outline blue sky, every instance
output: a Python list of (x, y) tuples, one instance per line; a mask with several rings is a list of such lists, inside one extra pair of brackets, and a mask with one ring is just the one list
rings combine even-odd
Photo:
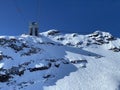
[(82, 34), (86, 34), (94, 32), (96, 30), (107, 31), (111, 33), (116, 36), (120, 37), (119, 33), (120, 27), (120, 0), (0, 0), (0, 35), (19, 35), (23, 33), (28, 33), (28, 26), (29, 22), (34, 21), (38, 21), (40, 26), (40, 32), (46, 31), (50, 29), (56, 29), (62, 31), (60, 32), (66, 33), (70, 32), (70, 33), (74, 32)]

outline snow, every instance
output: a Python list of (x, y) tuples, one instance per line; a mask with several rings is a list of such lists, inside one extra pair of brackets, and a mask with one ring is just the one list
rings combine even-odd
[[(1, 56), (3, 55), (4, 56), (2, 60), (0, 60), (0, 75), (4, 75), (7, 73), (4, 70), (10, 71), (11, 69), (14, 71), (23, 71), (25, 72), (21, 75), (13, 74), (9, 74), (13, 77), (9, 79), (9, 81), (4, 82), (0, 82), (0, 90), (54, 90), (120, 90), (120, 52), (115, 52), (111, 50), (109, 50), (110, 48), (115, 47), (120, 48), (120, 39), (118, 38), (115, 40), (108, 40), (104, 37), (109, 37), (113, 36), (111, 34), (107, 32), (97, 31), (92, 34), (86, 35), (80, 35), (75, 33), (69, 34), (64, 34), (60, 33), (59, 34), (57, 30), (51, 30), (49, 31), (40, 33), (40, 36), (38, 37), (26, 35), (16, 36), (0, 36), (0, 39), (7, 39), (8, 42), (11, 39), (16, 39), (16, 42), (11, 42), (7, 43), (3, 41), (2, 42), (4, 43), (0, 43), (0, 48)], [(96, 44), (94, 44), (98, 41), (92, 39), (95, 38), (100, 41), (102, 35), (102, 40), (109, 43), (104, 43), (100, 45)], [(11, 44), (15, 44), (17, 48), (22, 47), (17, 52), (16, 48), (10, 47)], [(94, 37), (94, 36), (99, 33), (98, 37)], [(49, 34), (47, 33), (52, 33), (53, 34)]]
[(44, 67), (44, 64), (40, 63), (35, 65), (36, 68), (43, 67)]
[(3, 68), (4, 64), (5, 63), (0, 63), (0, 69)]
[(0, 39), (5, 39), (7, 37), (5, 36), (0, 36)]

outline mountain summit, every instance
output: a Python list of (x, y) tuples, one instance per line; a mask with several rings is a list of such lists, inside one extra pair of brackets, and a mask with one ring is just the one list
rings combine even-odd
[(46, 32), (39, 33), (38, 37), (34, 36), (27, 35), (15, 36), (0, 36), (0, 90), (55, 90), (120, 90), (120, 39), (113, 36), (109, 33), (108, 32), (96, 31), (94, 33), (86, 35), (80, 35), (76, 33), (68, 34), (63, 34), (59, 31), (55, 30), (50, 30)]

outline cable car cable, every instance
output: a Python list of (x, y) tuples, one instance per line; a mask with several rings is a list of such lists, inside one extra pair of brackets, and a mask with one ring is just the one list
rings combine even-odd
[(17, 1), (18, 0), (13, 0), (13, 3), (16, 9), (16, 10), (21, 17), (24, 22), (28, 22), (27, 21), (23, 12), (21, 8), (18, 6)]

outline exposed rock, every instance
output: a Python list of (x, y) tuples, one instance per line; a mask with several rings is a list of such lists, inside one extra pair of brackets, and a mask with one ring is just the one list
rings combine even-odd
[(109, 49), (110, 50), (111, 50), (115, 52), (119, 52), (120, 50), (120, 48), (114, 47)]
[(3, 54), (4, 53), (0, 52), (0, 60), (4, 59), (3, 58)]
[(20, 75), (24, 74), (24, 70), (20, 70), (20, 67), (13, 67), (7, 71), (10, 73), (8, 74), (17, 75), (22, 76)]
[(69, 42), (67, 43), (65, 44), (69, 46), (74, 46), (71, 42)]
[(54, 43), (50, 42), (46, 42), (46, 44), (51, 45), (56, 45)]
[(20, 55), (23, 56), (29, 56), (33, 54), (35, 54), (41, 51), (41, 49), (39, 48), (35, 48), (31, 47), (27, 52), (24, 52)]
[(10, 81), (8, 80), (12, 77), (8, 74), (4, 75), (0, 74), (0, 82), (5, 82)]
[(14, 59), (10, 56), (6, 55), (2, 55), (3, 58), (9, 59), (13, 60)]
[(92, 39), (93, 40), (94, 40), (93, 44), (101, 45), (104, 44), (108, 44), (110, 40), (111, 41), (116, 40), (116, 38), (111, 35), (112, 34), (105, 32), (98, 31), (94, 32), (94, 33), (89, 35), (88, 37)]
[(58, 63), (53, 64), (55, 65), (55, 67), (59, 68), (60, 64)]
[(81, 42), (77, 42), (76, 45), (78, 46), (83, 44), (82, 40)]
[(43, 78), (48, 78), (52, 76), (49, 74), (45, 75), (44, 74)]
[(57, 38), (57, 40), (63, 41), (65, 38), (64, 37), (61, 37)]
[(72, 36), (73, 37), (77, 37), (79, 35), (77, 33), (73, 33)]
[(81, 63), (88, 63), (87, 60), (74, 60), (70, 62), (76, 64)]
[(50, 30), (49, 32), (48, 30), (48, 35), (55, 35), (59, 33), (59, 31), (57, 30)]
[(87, 60), (74, 60), (72, 61), (71, 62), (71, 63), (76, 64), (80, 64), (82, 66), (80, 67), (86, 68), (86, 64), (88, 63)]
[(50, 68), (51, 67), (51, 63), (47, 63), (49, 64), (46, 66), (39, 67), (29, 68), (28, 70), (31, 72), (41, 70), (45, 70)]

